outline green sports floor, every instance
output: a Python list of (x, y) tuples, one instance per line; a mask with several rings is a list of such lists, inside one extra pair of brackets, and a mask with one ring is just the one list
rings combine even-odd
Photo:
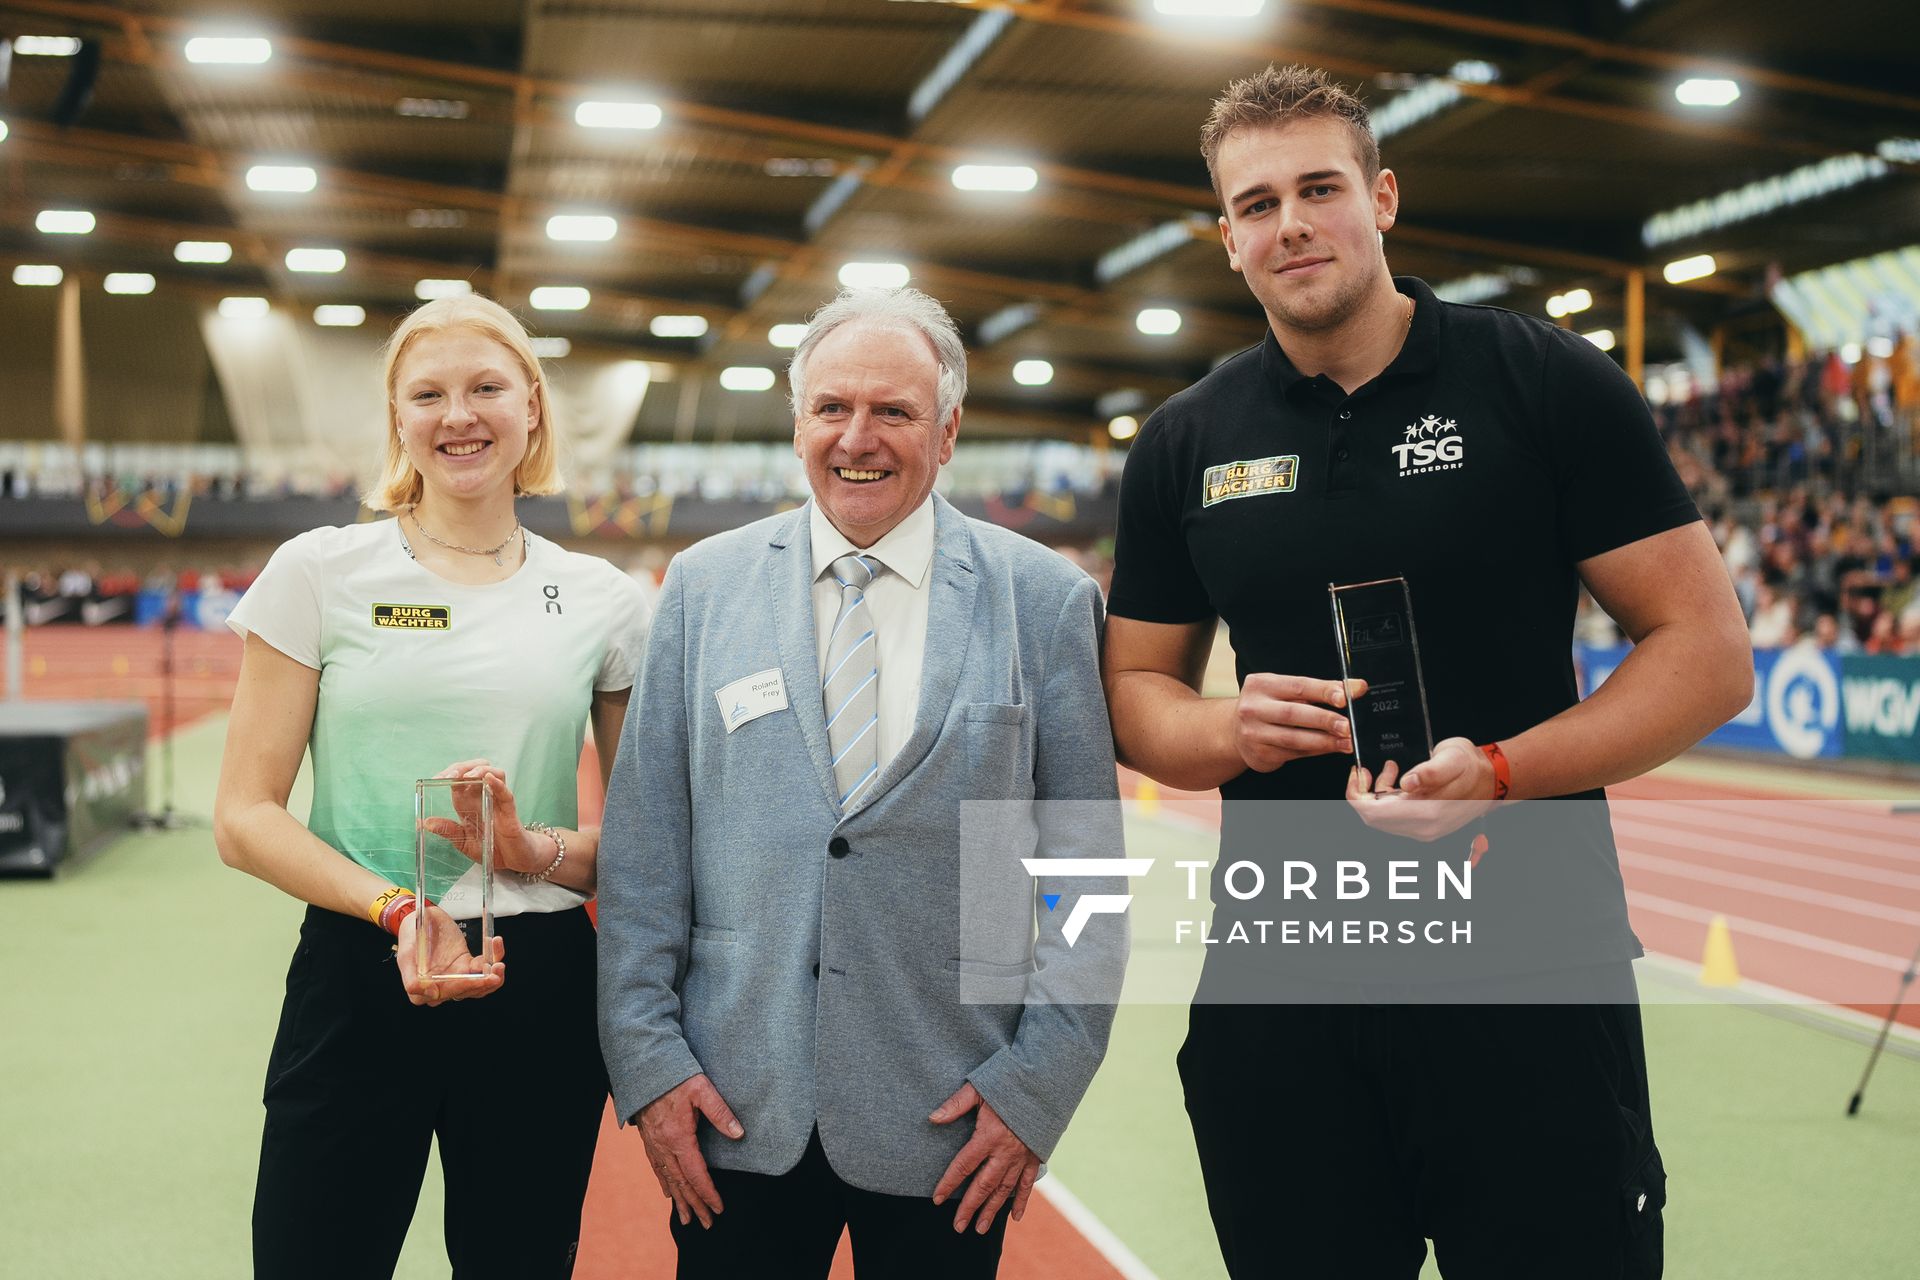
[[(206, 822), (225, 722), (217, 716), (186, 729), (177, 740), (181, 808), (202, 818), (195, 830), (127, 837), (54, 882), (0, 880), (0, 1276), (10, 1280), (214, 1280), (248, 1274), (248, 1217), (260, 1120), (259, 1087), (300, 908), (276, 892), (219, 864)], [(1882, 1059), (1860, 1118), (1843, 1117), (1871, 1036), (1851, 1021), (1809, 1009), (1727, 1004), (1691, 994), (1684, 970), (1651, 967), (1644, 978), (1665, 988), (1645, 1012), (1658, 1127), (1670, 1177), (1667, 1274), (1677, 1280), (1907, 1280), (1920, 1275), (1920, 1048), (1903, 1040)], [(1122, 1010), (1107, 1061), (1051, 1168), (1160, 1280), (1220, 1277), (1172, 1062), (1185, 1020), (1178, 1005), (1130, 1005)], [(430, 1177), (399, 1274), (443, 1277), (437, 1178)], [(1139, 856), (1191, 856), (1205, 840), (1172, 824), (1136, 821), (1129, 850)], [(393, 1107), (405, 1106), (406, 1063), (396, 1063)], [(492, 1194), (511, 1212), (509, 1179)]]

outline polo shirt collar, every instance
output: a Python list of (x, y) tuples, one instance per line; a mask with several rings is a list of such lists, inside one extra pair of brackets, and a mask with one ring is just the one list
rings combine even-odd
[(856, 552), (874, 558), (918, 591), (926, 577), (934, 550), (935, 520), (933, 499), (930, 495), (923, 503), (868, 548), (856, 548), (827, 518), (816, 500), (810, 502), (810, 528), (813, 576), (815, 582), (842, 556)]
[[(1412, 276), (1395, 276), (1393, 280), (1397, 292), (1413, 299), (1416, 305), (1411, 327), (1398, 354), (1376, 380), (1425, 373), (1437, 366), (1444, 323), (1443, 306), (1424, 281)], [(1268, 378), (1284, 393), (1290, 393), (1294, 387), (1308, 380), (1297, 368), (1283, 350), (1269, 324), (1261, 347), (1261, 365)]]

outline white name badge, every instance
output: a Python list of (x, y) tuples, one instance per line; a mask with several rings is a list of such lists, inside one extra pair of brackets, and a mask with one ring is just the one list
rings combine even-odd
[(716, 691), (715, 695), (726, 731), (729, 735), (738, 727), (767, 714), (786, 709), (789, 705), (781, 670), (773, 668), (744, 677)]

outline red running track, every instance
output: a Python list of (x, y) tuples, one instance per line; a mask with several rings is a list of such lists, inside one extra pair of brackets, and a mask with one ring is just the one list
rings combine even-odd
[[(1648, 776), (1608, 790), (1632, 925), (1648, 951), (1696, 964), (1703, 957), (1708, 927), (1714, 915), (1726, 916), (1741, 976), (1813, 1003), (1843, 1006), (1882, 1019), (1920, 938), (1920, 814), (1893, 814), (1885, 803), (1808, 798), (1765, 789)], [(1220, 817), (1219, 795), (1156, 789), (1160, 810), (1216, 831)], [(1901, 1011), (1900, 1022), (1920, 1029), (1920, 1004), (1909, 1004)], [(1123, 769), (1123, 793), (1138, 800), (1140, 777)]]

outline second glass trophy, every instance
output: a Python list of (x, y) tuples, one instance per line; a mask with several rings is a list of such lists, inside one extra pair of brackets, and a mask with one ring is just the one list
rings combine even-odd
[(1328, 585), (1343, 679), (1364, 679), (1369, 687), (1361, 697), (1349, 700), (1347, 709), (1356, 760), (1377, 779), (1388, 761), (1396, 762), (1402, 774), (1431, 757), (1433, 745), (1409, 586), (1404, 578), (1398, 577), (1356, 584)]
[(491, 913), (494, 819), (491, 792), (482, 779), (425, 778), (416, 780), (414, 792), (416, 841), (416, 894), (423, 907), (416, 913), (416, 976), (437, 981), (477, 979), (485, 975), (471, 971), (435, 972), (432, 916), (423, 908), (428, 903), (439, 904), (457, 882), (467, 882), (477, 871), (480, 939), (472, 954), (484, 960), (491, 955)]

